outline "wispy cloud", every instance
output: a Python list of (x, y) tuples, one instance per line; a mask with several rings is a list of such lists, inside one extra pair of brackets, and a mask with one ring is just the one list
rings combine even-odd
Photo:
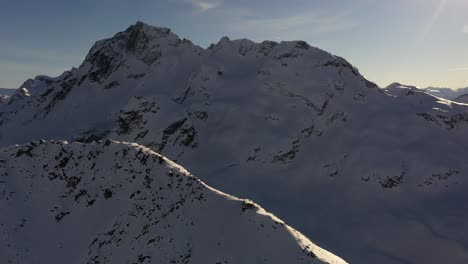
[(190, 3), (202, 11), (206, 11), (217, 7), (221, 5), (223, 1), (224, 0), (185, 0)]
[(463, 30), (463, 34), (464, 33), (468, 34), (468, 25), (465, 25), (463, 28), (462, 32)]
[(448, 70), (450, 71), (468, 71), (468, 67), (464, 67), (460, 68), (454, 68)]
[(284, 37), (294, 38), (298, 36), (304, 36), (304, 33), (325, 33), (341, 31), (352, 29), (358, 25), (358, 23), (350, 18), (346, 13), (336, 14), (331, 15), (327, 14), (323, 14), (315, 11), (308, 11), (303, 13), (273, 18), (267, 17), (258, 17), (245, 15), (242, 20), (236, 22), (230, 25), (231, 29), (235, 31), (244, 32), (248, 31), (253, 32), (267, 33), (274, 32), (280, 34)]
[(427, 24), (426, 27), (423, 32), (423, 37), (427, 35), (430, 32), (444, 10), (448, 2), (448, 0), (440, 0), (439, 4), (438, 5), (434, 11)]

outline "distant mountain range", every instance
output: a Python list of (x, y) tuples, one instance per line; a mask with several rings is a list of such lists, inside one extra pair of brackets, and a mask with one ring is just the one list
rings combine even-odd
[[(468, 88), (462, 88), (455, 90), (448, 88), (436, 88), (432, 87), (424, 88), (419, 88), (415, 86), (401, 84), (396, 82), (384, 88), (392, 93), (398, 92), (398, 90), (402, 91), (406, 89), (409, 89), (413, 91), (418, 91), (422, 92), (442, 98), (456, 102), (464, 103), (468, 103)], [(404, 88), (403, 90), (399, 88)]]
[(468, 87), (454, 90), (449, 88), (428, 87), (423, 89), (430, 94), (443, 98), (451, 100), (453, 100), (462, 95), (467, 94), (468, 94)]
[(468, 104), (468, 93), (466, 94), (461, 95), (454, 99), (454, 101), (462, 103), (464, 103)]
[(12, 94), (14, 94), (15, 90), (16, 89), (0, 88), (0, 104), (8, 103), (9, 99)]
[[(99, 206), (108, 205), (113, 217), (96, 212), (96, 218), (119, 222), (115, 228), (109, 223), (79, 236), (97, 260), (115, 259), (118, 243), (133, 243), (129, 249), (149, 249), (137, 238), (141, 233), (146, 238), (155, 231), (153, 226), (145, 227), (146, 219), (137, 215), (151, 212), (148, 201), (133, 201), (140, 198), (154, 199), (155, 190), (147, 191), (133, 186), (144, 186), (146, 170), (154, 167), (143, 164), (141, 174), (125, 164), (135, 162), (121, 157), (126, 147), (112, 147), (112, 151), (86, 145), (109, 138), (118, 141), (135, 142), (176, 161), (212, 187), (239, 197), (251, 198), (325, 248), (353, 263), (468, 263), (468, 186), (468, 140), (468, 106), (435, 97), (423, 91), (402, 84), (382, 89), (362, 76), (356, 67), (343, 58), (314, 47), (303, 41), (263, 42), (257, 43), (247, 39), (233, 40), (226, 37), (205, 49), (177, 36), (169, 29), (137, 23), (110, 38), (96, 42), (81, 65), (56, 77), (39, 76), (24, 83), (7, 104), (0, 105), (0, 146), (5, 146), (3, 180), (15, 194), (15, 202), (29, 208), (31, 216), (36, 208), (47, 208), (64, 219), (64, 229), (73, 227), (65, 221), (89, 220), (85, 202), (100, 194)], [(195, 215), (189, 209), (185, 218), (183, 208), (176, 223), (162, 222), (170, 237), (201, 237), (179, 224)], [(41, 139), (72, 141), (76, 149), (56, 150), (61, 144), (29, 151), (29, 142)], [(207, 212), (242, 213), (225, 205), (226, 199), (218, 198), (219, 206), (202, 206)], [(180, 248), (180, 255), (185, 257), (190, 247), (163, 241), (164, 251), (172, 256)], [(49, 214), (35, 218), (33, 227), (46, 230), (52, 226)], [(0, 220), (8, 233), (21, 228), (4, 219), (21, 220), (24, 215), (15, 215)], [(270, 228), (271, 223), (260, 225), (254, 213), (253, 224), (234, 225), (235, 229), (243, 227)], [(52, 240), (62, 247), (57, 254), (73, 252), (55, 233)], [(71, 152), (75, 154), (64, 166), (73, 166), (62, 175), (59, 162)], [(101, 198), (109, 187), (116, 192), (119, 203)], [(73, 198), (80, 191), (69, 186), (83, 184), (86, 193)], [(65, 198), (50, 192), (40, 201), (43, 190), (58, 190)], [(57, 174), (55, 182), (48, 183), (48, 170)], [(181, 192), (162, 192), (174, 201)], [(237, 263), (271, 263), (267, 258)], [(166, 186), (154, 174), (154, 188)], [(109, 163), (96, 164), (96, 169), (91, 168), (100, 157), (106, 157)], [(29, 239), (19, 235), (17, 245), (26, 245)], [(21, 176), (27, 184), (21, 189), (16, 182)], [(284, 254), (295, 254), (296, 243), (288, 243), (293, 249)], [(134, 221), (136, 229), (120, 227)], [(16, 167), (14, 174), (7, 173), (11, 165)], [(165, 180), (165, 171), (155, 166)], [(4, 212), (12, 210), (5, 201)], [(10, 254), (24, 254), (19, 248)], [(277, 231), (285, 238), (284, 227)], [(126, 170), (114, 177), (113, 171)], [(84, 177), (79, 182), (71, 176)], [(23, 147), (6, 147), (20, 143)], [(35, 203), (22, 203), (28, 198)], [(130, 195), (139, 189), (141, 194)]]
[(13, 94), (16, 90), (17, 89), (5, 88), (0, 88), (0, 95), (7, 95), (9, 96)]

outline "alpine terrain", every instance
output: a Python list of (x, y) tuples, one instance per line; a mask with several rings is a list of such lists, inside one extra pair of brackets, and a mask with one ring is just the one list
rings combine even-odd
[(454, 101), (462, 103), (468, 104), (468, 93), (466, 94), (461, 95), (454, 99)]
[(15, 91), (15, 89), (4, 88), (0, 88), (0, 104), (5, 103), (7, 103), (10, 97)]
[[(7, 104), (0, 105), (0, 147), (42, 139), (89, 143), (106, 138), (141, 144), (177, 162), (209, 185), (224, 192), (254, 200), (322, 246), (353, 263), (468, 263), (468, 194), (467, 189), (468, 157), (468, 106), (433, 96), (419, 90), (399, 85), (383, 89), (368, 80), (347, 60), (311, 46), (303, 41), (264, 42), (258, 43), (246, 39), (232, 40), (227, 37), (205, 49), (177, 36), (166, 28), (155, 27), (139, 22), (110, 38), (96, 42), (81, 65), (56, 77), (39, 76), (23, 83)], [(79, 184), (86, 184), (62, 195), (67, 202), (58, 206), (60, 196), (48, 195), (29, 211), (58, 207), (56, 214), (71, 212), (58, 224), (41, 214), (36, 221), (67, 227), (67, 221), (92, 221), (77, 216), (94, 213), (96, 209), (87, 209), (86, 204), (111, 184), (122, 201), (120, 207), (115, 207), (114, 200), (97, 200), (96, 207), (106, 205), (120, 224), (83, 232), (83, 237), (99, 230), (101, 234), (88, 250), (92, 256), (98, 252), (100, 243), (104, 243), (101, 256), (110, 256), (107, 247), (116, 248), (116, 243), (106, 244), (107, 239), (120, 237), (138, 231), (120, 234), (123, 223), (127, 223), (131, 206), (139, 196), (123, 201), (137, 189), (127, 178), (133, 173), (113, 176), (113, 157), (109, 154), (109, 163), (102, 163), (105, 179), (82, 179)], [(97, 175), (98, 170), (78, 161), (66, 175), (78, 177), (79, 173)], [(44, 161), (23, 168), (42, 175)], [(240, 201), (225, 206), (227, 211), (239, 214)], [(151, 194), (147, 194), (140, 205), (152, 209)], [(67, 180), (49, 182), (47, 177), (33, 180), (53, 186)], [(75, 202), (73, 196), (84, 187), (89, 197), (85, 195)], [(122, 156), (124, 151), (112, 143), (115, 155)], [(172, 226), (184, 226), (188, 214)], [(134, 246), (139, 249), (148, 240), (136, 240)], [(220, 203), (230, 204), (224, 196), (216, 195)], [(83, 152), (92, 147), (73, 143)], [(142, 219), (134, 225), (143, 226), (148, 223)], [(29, 182), (29, 174), (25, 171), (20, 173)], [(16, 191), (21, 198), (30, 192)], [(19, 163), (29, 155), (20, 155)], [(38, 150), (33, 157), (44, 155)], [(188, 246), (181, 249), (187, 254)], [(199, 238), (193, 233), (194, 242)]]
[(425, 90), (424, 91), (435, 96), (450, 100), (454, 100), (458, 97), (464, 94), (468, 94), (468, 87), (462, 88), (457, 89), (455, 90), (448, 88), (428, 87), (423, 89)]
[(42, 140), (23, 145), (0, 149), (0, 180), (2, 184), (0, 195), (0, 209), (6, 213), (1, 220), (2, 245), (0, 251), (3, 263), (316, 263), (345, 263), (343, 260), (316, 246), (301, 234), (251, 201), (238, 199), (208, 187), (181, 167), (150, 150), (138, 145), (107, 140), (100, 143), (87, 144), (60, 142), (47, 142)]

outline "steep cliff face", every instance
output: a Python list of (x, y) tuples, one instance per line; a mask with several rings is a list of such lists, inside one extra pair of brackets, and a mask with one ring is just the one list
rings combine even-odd
[(246, 39), (232, 40), (225, 37), (205, 50), (175, 35), (169, 30), (138, 23), (113, 37), (96, 43), (81, 66), (56, 78), (40, 77), (23, 84), (24, 91), (0, 111), (0, 145), (4, 146), (40, 138), (90, 142), (106, 137), (143, 144), (178, 162), (214, 187), (234, 195), (254, 199), (305, 233), (352, 262), (365, 263), (393, 263), (397, 260), (412, 263), (468, 262), (468, 231), (465, 205), (455, 202), (465, 200), (466, 178), (468, 166), (464, 159), (468, 154), (468, 110), (467, 106), (438, 98), (409, 87), (382, 89), (365, 79), (354, 66), (344, 59), (313, 47), (302, 41), (256, 43)]
[(3, 237), (0, 248), (0, 254), (5, 263), (209, 263), (346, 263), (339, 258), (313, 244), (304, 236), (250, 200), (242, 200), (210, 188), (181, 167), (149, 149), (138, 145), (107, 140), (98, 144), (36, 141), (25, 145), (0, 149), (0, 209), (7, 213), (0, 220), (0, 230)]

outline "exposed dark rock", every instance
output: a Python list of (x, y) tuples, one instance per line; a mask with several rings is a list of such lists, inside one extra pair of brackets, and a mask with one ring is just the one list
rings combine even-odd
[(104, 89), (110, 89), (112, 88), (120, 85), (120, 82), (116, 81), (113, 81), (108, 84), (104, 86)]

